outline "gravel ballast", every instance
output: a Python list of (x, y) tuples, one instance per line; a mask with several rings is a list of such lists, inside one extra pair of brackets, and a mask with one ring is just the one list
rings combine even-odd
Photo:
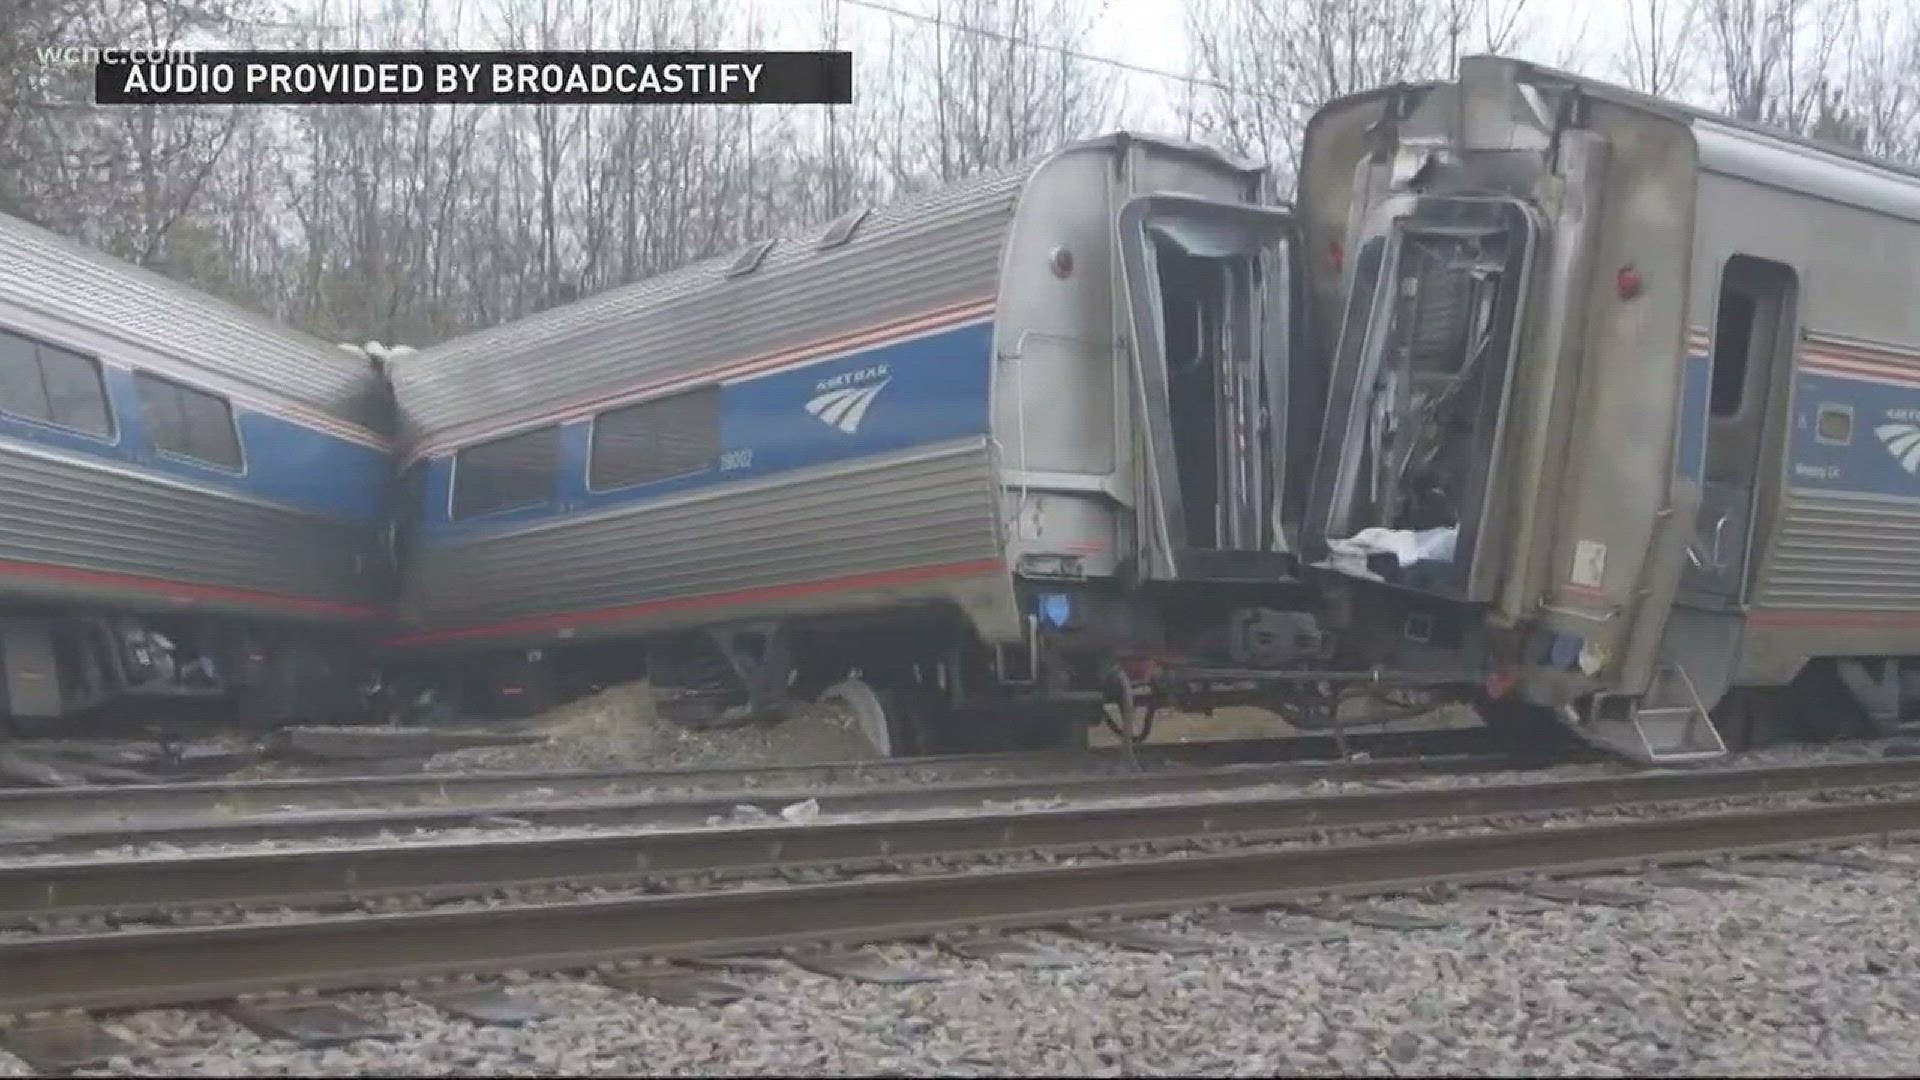
[[(263, 1040), (216, 1013), (169, 1009), (111, 1019), (108, 1028), (145, 1046), (151, 1056), (116, 1063), (115, 1072), (155, 1074), (549, 1073), (970, 1074), (1579, 1072), (1589, 1074), (1893, 1074), (1909, 1072), (1920, 1037), (1920, 949), (1914, 944), (1910, 899), (1920, 868), (1912, 847), (1873, 852), (1894, 865), (1869, 872), (1803, 864), (1792, 876), (1738, 877), (1750, 887), (1730, 893), (1651, 885), (1624, 875), (1593, 883), (1653, 896), (1643, 908), (1551, 904), (1536, 913), (1494, 904), (1511, 893), (1473, 889), (1442, 902), (1390, 901), (1386, 906), (1454, 919), (1445, 929), (1399, 932), (1276, 914), (1275, 923), (1340, 931), (1341, 942), (1285, 945), (1195, 929), (1188, 918), (1139, 924), (1202, 936), (1225, 951), (1188, 958), (1132, 953), (1046, 934), (1023, 935), (1069, 955), (1067, 968), (1038, 971), (964, 961), (922, 946), (889, 946), (880, 953), (943, 974), (942, 982), (910, 986), (864, 985), (792, 970), (727, 977), (754, 990), (754, 997), (720, 1009), (671, 1006), (575, 978), (534, 978), (521, 989), (560, 1013), (518, 1028), (468, 1024), (394, 993), (335, 998), (385, 1019), (398, 1038), (315, 1051)], [(27, 1071), (0, 1053), (0, 1072)]]

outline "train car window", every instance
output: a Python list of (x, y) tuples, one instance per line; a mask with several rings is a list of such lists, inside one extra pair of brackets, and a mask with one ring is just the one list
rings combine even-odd
[(136, 388), (155, 448), (162, 452), (231, 471), (240, 471), (243, 466), (243, 456), (230, 405), (224, 398), (146, 373), (136, 373)]
[(98, 362), (90, 357), (0, 330), (0, 411), (103, 438), (111, 437), (113, 429), (112, 418)]
[(1793, 287), (1790, 268), (1750, 256), (1734, 255), (1725, 264), (1716, 310), (1712, 354), (1710, 410), (1714, 418), (1729, 419), (1740, 414), (1747, 396), (1750, 370), (1757, 356), (1763, 363), (1775, 354), (1786, 297)]
[(112, 421), (98, 362), (90, 357), (42, 344), (37, 351), (48, 404), (50, 422), (101, 437), (111, 436)]
[(451, 512), (455, 521), (547, 504), (553, 501), (559, 457), (559, 432), (555, 425), (462, 449), (455, 458)]
[(22, 418), (46, 420), (49, 412), (34, 341), (0, 331), (0, 410)]
[(1711, 412), (1716, 417), (1730, 417), (1737, 414), (1743, 397), (1755, 306), (1752, 295), (1726, 289), (1721, 298), (1712, 355)]
[(712, 467), (719, 454), (720, 387), (711, 386), (602, 413), (594, 419), (589, 466), (589, 487), (593, 490), (608, 490), (693, 474)]

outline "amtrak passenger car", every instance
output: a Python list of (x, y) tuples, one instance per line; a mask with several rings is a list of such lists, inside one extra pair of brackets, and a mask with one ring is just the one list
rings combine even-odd
[(1320, 648), (1310, 622), (1286, 609), (1296, 583), (1284, 533), (1285, 215), (1262, 203), (1262, 172), (1199, 147), (1122, 134), (1070, 146), (1041, 161), (831, 223), (421, 352), (391, 371), (403, 425), (405, 574), (394, 647), (424, 670), (439, 657), (529, 701), (549, 700), (555, 661), (590, 654), (616, 666), (646, 653), (655, 684), (732, 687), (753, 711), (777, 707), (788, 691), (837, 683), (883, 745), (924, 748), (990, 722), (967, 704), (1016, 697), (1045, 702), (1012, 731), (971, 732), (985, 742), (1075, 740), (1098, 715), (1115, 643), (1199, 649), (1223, 662), (1284, 661)]
[(0, 218), (0, 602), (0, 715), (21, 719), (57, 718), (127, 695), (179, 694), (236, 697), (259, 720), (323, 714), (336, 689), (354, 683), (354, 657), (369, 644), (393, 578), (387, 539), (391, 409), (381, 377), (367, 361), (15, 219)]
[(1328, 345), (1330, 394), (1303, 544), (1314, 561), (1365, 535), (1449, 533), (1445, 556), (1409, 564), (1331, 559), (1330, 603), (1387, 627), (1377, 663), (1478, 686), (1483, 711), (1497, 723), (1564, 723), (1587, 738), (1646, 761), (1712, 756), (1800, 721), (1828, 731), (1920, 727), (1920, 173), (1544, 68), (1487, 56), (1463, 60), (1458, 81), (1376, 91), (1329, 104), (1308, 125), (1298, 196), (1314, 319)]

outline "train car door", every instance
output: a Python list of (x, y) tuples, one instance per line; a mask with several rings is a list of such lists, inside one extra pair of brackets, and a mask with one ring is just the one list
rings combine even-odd
[(1138, 516), (1141, 577), (1162, 580), (1289, 581), (1297, 567), (1280, 511), (1284, 482), (1293, 273), (1293, 217), (1287, 210), (1156, 193), (1131, 199), (1118, 214), (1118, 234), (1132, 349), (1147, 504)]
[(1755, 528), (1754, 514), (1767, 424), (1779, 380), (1791, 369), (1790, 359), (1797, 336), (1797, 276), (1789, 265), (1745, 255), (1733, 255), (1724, 263), (1715, 303), (1705, 392), (1688, 395), (1689, 425), (1704, 432), (1700, 461), (1702, 495), (1696, 534), (1689, 548), (1678, 602), (1711, 611), (1737, 609), (1744, 603), (1751, 578)]

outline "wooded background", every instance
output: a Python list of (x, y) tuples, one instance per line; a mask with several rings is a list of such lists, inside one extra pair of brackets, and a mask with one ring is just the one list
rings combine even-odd
[[(1087, 52), (1096, 21), (1125, 15), (1104, 0), (793, 0), (777, 43), (760, 13), (722, 0), (0, 0), (0, 208), (331, 339), (425, 345), (608, 288), (768, 235), (1044, 152), (1063, 141), (1135, 122), (1143, 103), (1123, 88), (1158, 79), (1153, 126), (1270, 163), (1285, 193), (1304, 121), (1325, 99), (1373, 86), (1448, 74), (1459, 56), (1486, 51), (1516, 54), (1904, 161), (1920, 161), (1920, 5), (1844, 0), (1611, 0), (1612, 46), (1594, 48), (1559, 24), (1577, 11), (1567, 0), (1163, 0), (1185, 6), (1187, 62), (1182, 70), (1144, 73)], [(853, 48), (856, 102), (838, 107), (391, 106), (102, 108), (91, 105), (92, 67), (48, 60), (47, 46), (167, 45), (274, 49)]]

